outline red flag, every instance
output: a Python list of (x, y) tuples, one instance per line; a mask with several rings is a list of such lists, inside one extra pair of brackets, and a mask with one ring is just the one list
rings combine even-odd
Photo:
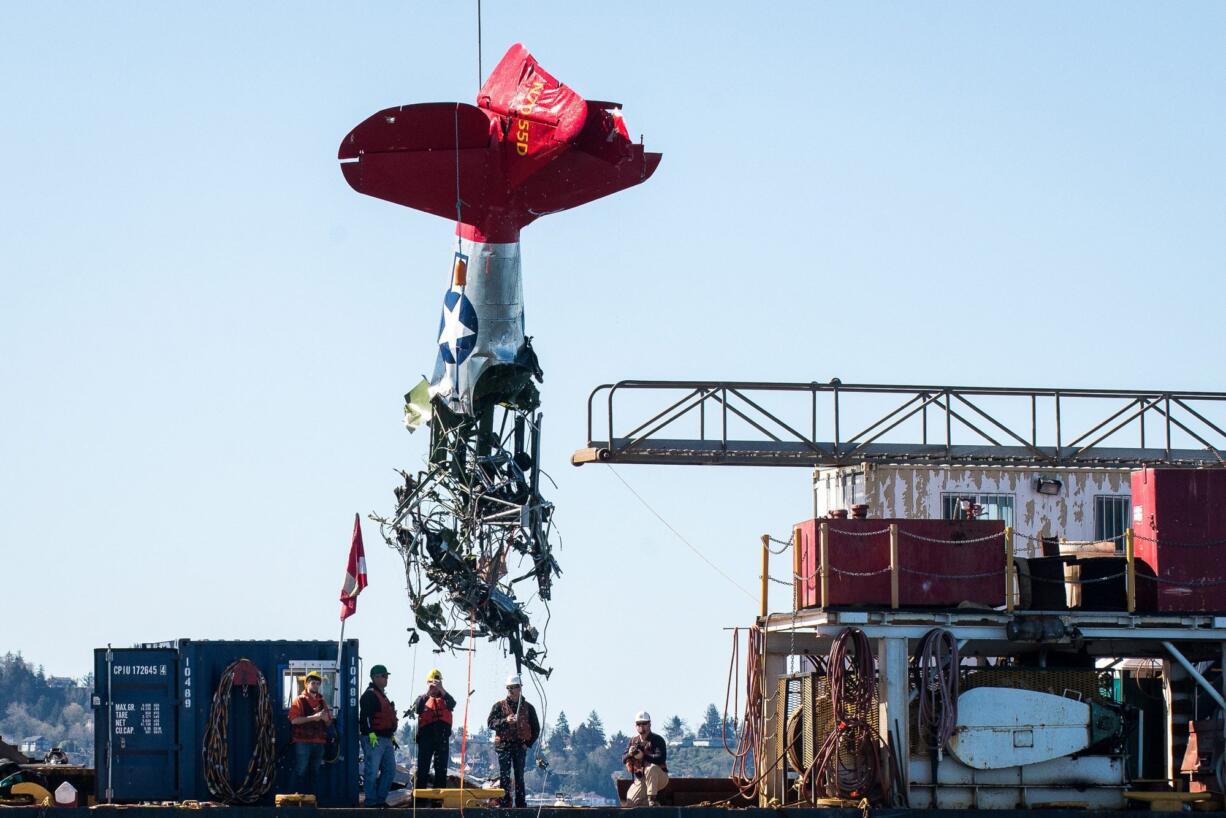
[(358, 513), (355, 516), (355, 520), (345, 579), (340, 594), (341, 609), (340, 617), (342, 621), (356, 612), (357, 598), (359, 594), (368, 584), (363, 542)]

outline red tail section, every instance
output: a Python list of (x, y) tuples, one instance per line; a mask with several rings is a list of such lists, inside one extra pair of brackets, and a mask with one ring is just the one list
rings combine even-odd
[(345, 137), (338, 152), (345, 178), (356, 191), (461, 222), (461, 232), (485, 241), (514, 241), (520, 229), (542, 215), (568, 209), (641, 183), (653, 174), (662, 156), (631, 143), (617, 105), (587, 101), (546, 72), (523, 46), (516, 44), (504, 56), (478, 94), (478, 108), (460, 103), (429, 103), (386, 109), (365, 120)]

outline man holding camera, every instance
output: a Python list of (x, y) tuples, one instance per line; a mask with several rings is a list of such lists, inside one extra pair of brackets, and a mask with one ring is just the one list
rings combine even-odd
[(320, 692), (323, 677), (318, 671), (312, 671), (303, 676), (304, 688), (291, 705), (288, 715), (292, 728), (292, 740), (295, 750), (292, 783), (293, 791), (297, 793), (315, 794), (318, 776), (327, 742), (328, 727), (333, 722), (333, 714)]
[[(452, 730), (453, 717), (456, 701), (443, 687), (441, 671), (433, 668), (427, 676), (428, 691), (416, 699), (412, 708), (418, 719), (416, 738), (418, 749), (418, 762), (415, 784), (415, 788), (445, 788), (447, 784), (447, 771), (449, 756), (449, 741)], [(435, 774), (431, 783), (431, 766)]]
[(625, 807), (659, 806), (657, 794), (667, 786), (669, 780), (666, 763), (667, 747), (664, 738), (651, 732), (651, 717), (645, 710), (637, 714), (635, 720), (636, 734), (630, 741), (622, 760), (627, 772), (632, 776), (633, 780), (627, 792)]
[(522, 698), (522, 681), (519, 675), (512, 675), (507, 680), (507, 697), (494, 704), (487, 720), (487, 725), (495, 734), (495, 748), (499, 763), (499, 785), (505, 793), (500, 802), (501, 807), (512, 807), (511, 777), (514, 772), (514, 807), (526, 807), (526, 792), (523, 778), (526, 752), (535, 742), (540, 734), (540, 724), (534, 707)]

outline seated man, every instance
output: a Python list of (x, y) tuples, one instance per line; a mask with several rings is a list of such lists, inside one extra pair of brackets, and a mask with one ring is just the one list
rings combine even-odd
[(55, 745), (51, 750), (44, 758), (44, 763), (49, 764), (66, 765), (70, 764), (70, 760), (66, 752), (58, 745)]
[(658, 795), (669, 783), (666, 763), (667, 747), (664, 739), (651, 731), (651, 716), (644, 710), (636, 715), (635, 725), (637, 734), (630, 741), (622, 760), (627, 771), (634, 779), (627, 792), (625, 807), (659, 806)]

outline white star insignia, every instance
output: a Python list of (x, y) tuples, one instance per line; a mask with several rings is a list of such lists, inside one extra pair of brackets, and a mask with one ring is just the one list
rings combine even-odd
[(461, 293), (460, 298), (456, 299), (453, 306), (448, 308), (444, 301), (443, 326), (438, 340), (439, 346), (446, 345), (454, 362), (460, 362), (460, 356), (458, 352), (458, 344), (460, 340), (475, 335), (475, 331), (463, 323), (460, 318), (460, 311), (465, 299)]

